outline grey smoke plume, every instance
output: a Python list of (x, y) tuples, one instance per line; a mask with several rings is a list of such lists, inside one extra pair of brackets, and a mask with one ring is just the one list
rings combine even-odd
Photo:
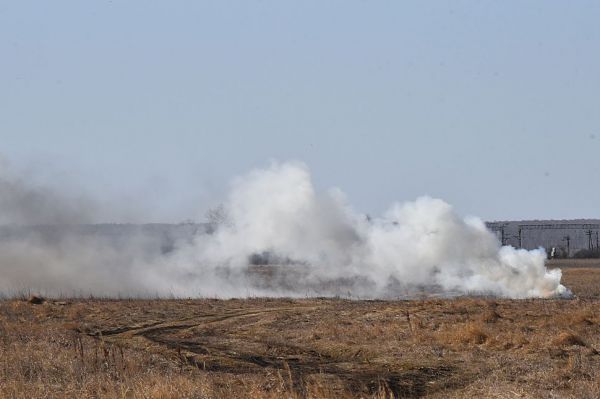
[(161, 232), (153, 232), (148, 229), (131, 225), (109, 225), (99, 226), (91, 224), (104, 213), (98, 203), (83, 195), (75, 197), (65, 194), (65, 189), (58, 189), (59, 184), (50, 185), (38, 183), (11, 169), (8, 164), (0, 159), (0, 294), (11, 294), (26, 290), (33, 290), (55, 295), (148, 295), (154, 292), (138, 283), (139, 276), (144, 273), (144, 267), (152, 265), (163, 253)]
[(336, 189), (319, 194), (312, 184), (308, 169), (302, 162), (275, 163), (234, 180), (230, 194), (218, 216), (221, 222), (212, 234), (197, 234), (191, 239), (176, 239), (169, 251), (151, 250), (155, 244), (147, 235), (132, 235), (116, 241), (70, 234), (56, 243), (48, 243), (38, 238), (6, 241), (0, 246), (0, 265), (3, 285), (19, 285), (68, 293), (73, 290), (93, 294), (204, 296), (233, 297), (256, 296), (314, 296), (347, 295), (356, 297), (387, 298), (413, 295), (418, 292), (445, 295), (477, 293), (514, 298), (563, 296), (571, 293), (560, 283), (561, 271), (545, 269), (545, 252), (541, 250), (527, 251), (502, 246), (480, 219), (464, 219), (455, 214), (450, 206), (441, 200), (424, 197), (413, 202), (393, 204), (380, 218), (370, 219), (352, 209), (342, 192)]
[(83, 197), (73, 198), (62, 195), (57, 191), (40, 184), (35, 184), (11, 170), (8, 164), (0, 158), (0, 225), (28, 225), (73, 224), (90, 223), (90, 216), (96, 212), (94, 203), (90, 200)]

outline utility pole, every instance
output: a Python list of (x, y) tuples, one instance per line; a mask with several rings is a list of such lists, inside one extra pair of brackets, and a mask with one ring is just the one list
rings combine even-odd
[(570, 257), (570, 237), (571, 236), (567, 235), (563, 237), (563, 241), (566, 241), (567, 245), (567, 258)]
[(590, 230), (587, 230), (585, 234), (588, 236), (588, 250), (593, 250), (592, 232), (591, 228)]
[(504, 247), (506, 245), (506, 241), (505, 230), (504, 226), (502, 226), (501, 231), (501, 242)]
[(522, 242), (522, 229), (520, 226), (518, 232), (519, 248), (522, 248), (523, 247)]

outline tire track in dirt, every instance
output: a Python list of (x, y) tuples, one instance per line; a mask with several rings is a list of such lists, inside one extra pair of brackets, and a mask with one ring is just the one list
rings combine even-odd
[[(254, 316), (266, 313), (315, 310), (323, 307), (321, 306), (296, 306), (292, 307), (256, 308), (250, 309), (239, 309), (216, 313), (211, 313), (203, 314), (167, 321), (153, 322), (136, 326), (125, 326), (108, 330), (99, 330), (87, 335), (104, 337), (113, 336), (130, 337), (136, 335), (144, 335), (176, 330), (187, 329), (209, 324), (216, 323), (233, 319)], [(193, 320), (199, 321), (197, 322), (188, 323)]]
[[(184, 318), (166, 321), (155, 321), (139, 325), (123, 326), (106, 330), (98, 329), (86, 332), (86, 335), (94, 337), (110, 337), (115, 338), (122, 337), (122, 338), (149, 333), (171, 330), (183, 329), (197, 327), (207, 324), (220, 322), (236, 318), (252, 316), (280, 311), (288, 311), (311, 310), (322, 308), (322, 306), (297, 306), (293, 307), (255, 308), (246, 310), (242, 309), (230, 310), (225, 312), (200, 314)], [(203, 320), (202, 322), (183, 324), (192, 320)]]
[[(301, 393), (305, 388), (306, 379), (316, 375), (332, 377), (351, 390), (374, 393), (384, 387), (389, 390), (393, 397), (419, 397), (438, 389), (430, 383), (434, 380), (441, 390), (449, 384), (456, 385), (452, 378), (455, 373), (455, 368), (449, 365), (396, 371), (392, 371), (370, 364), (355, 365), (349, 368), (346, 359), (336, 359), (308, 348), (278, 340), (263, 340), (237, 336), (235, 331), (250, 324), (243, 324), (243, 319), (269, 314), (310, 311), (321, 309), (327, 305), (299, 306), (236, 309), (220, 312), (199, 314), (189, 317), (166, 321), (154, 321), (144, 324), (97, 331), (88, 335), (113, 343), (122, 344), (141, 350), (148, 350), (148, 345), (143, 341), (156, 345), (158, 350), (166, 357), (208, 372), (223, 372), (236, 374), (259, 373), (268, 368), (288, 372), (295, 390)], [(186, 330), (229, 321), (241, 322), (229, 332), (219, 336), (210, 333), (197, 335), (192, 340), (176, 336)], [(252, 345), (274, 349), (282, 355), (276, 356), (251, 352)], [(215, 339), (223, 343), (218, 345), (213, 342)]]

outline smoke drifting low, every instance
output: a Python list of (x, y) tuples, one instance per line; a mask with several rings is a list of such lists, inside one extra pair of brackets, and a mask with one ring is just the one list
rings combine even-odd
[[(545, 252), (541, 250), (527, 251), (502, 246), (480, 219), (463, 219), (454, 213), (451, 206), (441, 200), (423, 197), (411, 202), (394, 204), (379, 218), (371, 219), (353, 210), (341, 190), (333, 189), (323, 193), (316, 192), (306, 165), (299, 163), (272, 163), (268, 168), (253, 171), (233, 181), (230, 194), (220, 211), (221, 221), (210, 235), (201, 231), (174, 239), (167, 251), (161, 247), (156, 237), (143, 229), (119, 236), (86, 234), (77, 229), (55, 234), (8, 234), (0, 240), (0, 288), (30, 288), (50, 293), (135, 296), (148, 295), (241, 297), (250, 296), (317, 296), (346, 295), (356, 297), (383, 298), (406, 297), (422, 292), (441, 295), (482, 294), (514, 298), (567, 296), (571, 293), (560, 283), (561, 271), (545, 269)], [(7, 221), (14, 208), (5, 198), (28, 189), (3, 182), (0, 186), (0, 220)]]

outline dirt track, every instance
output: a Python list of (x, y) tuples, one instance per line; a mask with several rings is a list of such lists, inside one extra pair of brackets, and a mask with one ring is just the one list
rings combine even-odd
[[(329, 317), (345, 308), (352, 308), (352, 302), (342, 301), (290, 301), (290, 306), (278, 306), (276, 301), (263, 302), (255, 300), (248, 306), (239, 307), (241, 301), (228, 301), (219, 303), (223, 308), (218, 311), (197, 311), (194, 316), (181, 318), (173, 317), (166, 320), (142, 322), (114, 328), (102, 329), (102, 325), (87, 327), (86, 334), (106, 342), (157, 353), (188, 366), (192, 366), (207, 372), (221, 372), (238, 374), (262, 372), (266, 369), (281, 370), (288, 374), (296, 391), (301, 392), (307, 379), (318, 378), (327, 380), (343, 389), (373, 394), (383, 384), (398, 396), (420, 396), (426, 392), (455, 385), (460, 381), (453, 381), (454, 367), (447, 364), (441, 364), (394, 370), (379, 362), (360, 361), (361, 351), (348, 348), (348, 353), (335, 355), (315, 349), (305, 343), (296, 343), (292, 340), (283, 339), (280, 334), (285, 327), (296, 326), (301, 328), (306, 319), (318, 320), (323, 317)], [(460, 384), (468, 382), (463, 379)]]

